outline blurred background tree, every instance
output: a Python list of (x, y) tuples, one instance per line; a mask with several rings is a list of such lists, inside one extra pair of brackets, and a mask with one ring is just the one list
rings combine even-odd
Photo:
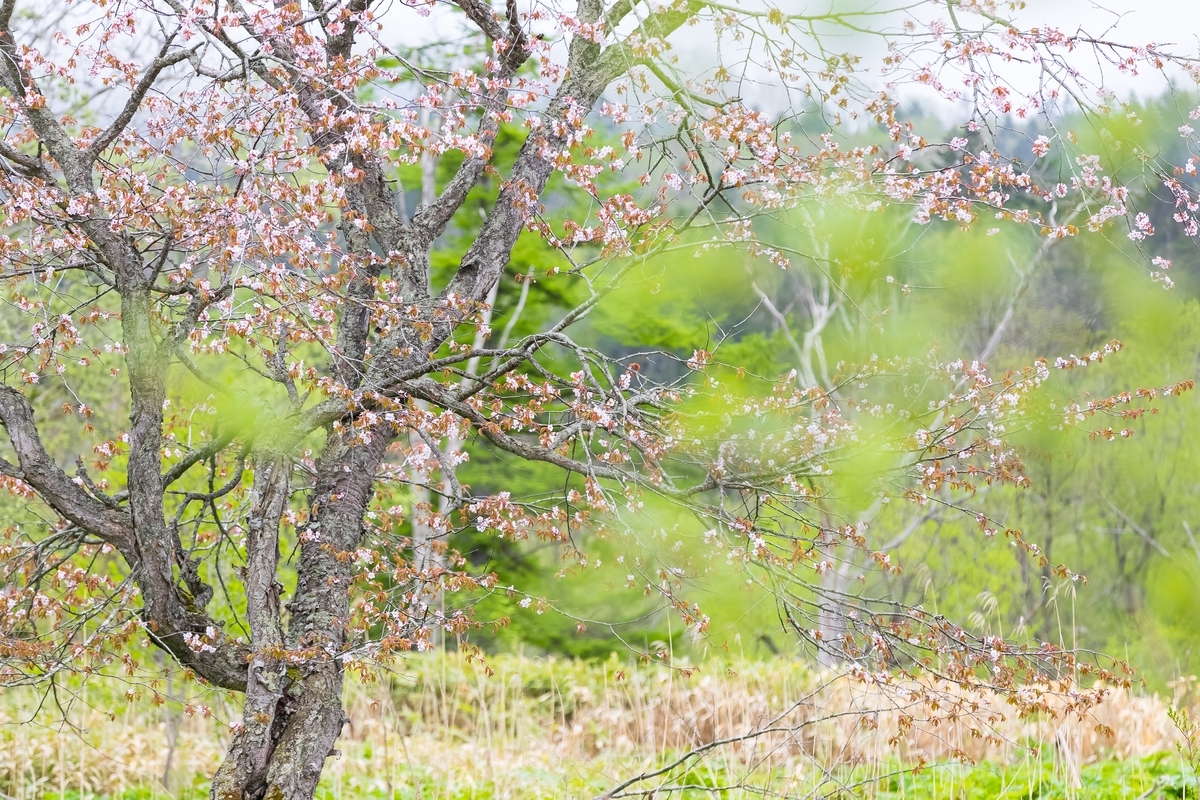
[[(1103, 397), (1125, 389), (1194, 378), (1200, 348), (1200, 274), (1193, 243), (1172, 223), (1173, 198), (1157, 197), (1153, 181), (1139, 183), (1143, 152), (1173, 163), (1187, 163), (1187, 144), (1168, 122), (1182, 101), (1174, 96), (1145, 102), (1097, 123), (1078, 114), (1059, 121), (1058, 129), (1092, 137), (1106, 154), (1128, 152), (1119, 178), (1138, 187), (1138, 202), (1157, 230), (1156, 252), (1172, 261), (1172, 291), (1145, 279), (1134, 244), (1121, 234), (1047, 241), (1031, 232), (930, 230), (916, 227), (900, 212), (870, 217), (826, 203), (797, 211), (779, 223), (782, 238), (820, 259), (797, 259), (786, 271), (727, 254), (663, 258), (588, 319), (589, 343), (668, 378), (680, 359), (722, 337), (721, 358), (766, 377), (796, 369), (825, 384), (837, 363), (872, 353), (972, 352), (999, 371), (1060, 354), (1086, 353), (1116, 338), (1128, 348), (1098, 370), (1077, 372), (1057, 391), (1060, 404), (1077, 393)], [(1155, 413), (1129, 426), (1135, 435), (1109, 442), (1060, 426), (1034, 425), (1020, 437), (1031, 486), (988, 491), (981, 504), (1010, 527), (1031, 532), (1052, 563), (1068, 563), (1088, 581), (1064, 584), (1001, 537), (982, 539), (974, 522), (951, 509), (880, 511), (875, 533), (890, 542), (905, 570), (901, 575), (873, 576), (878, 593), (904, 604), (921, 603), (955, 619), (971, 618), (983, 629), (1127, 655), (1155, 687), (1195, 671), (1190, 652), (1200, 641), (1200, 547), (1195, 536), (1200, 512), (1200, 465), (1194, 427), (1200, 419), (1196, 395), (1155, 403)], [(486, 600), (487, 614), (512, 617), (511, 628), (471, 633), (472, 640), (490, 648), (601, 657), (635, 643), (670, 642), (676, 653), (702, 658), (711, 646), (670, 631), (669, 614), (646, 603), (640, 585), (626, 588), (626, 573), (602, 543), (588, 542), (588, 550), (603, 566), (586, 579), (560, 580), (562, 548), (543, 544), (509, 543), (467, 532), (454, 539), (454, 546), (488, 561), (508, 582), (532, 585), (562, 611), (621, 623), (578, 630), (574, 620), (555, 614), (521, 614), (506, 597)], [(739, 652), (765, 655), (797, 646), (781, 628), (774, 601), (762, 589), (719, 578), (699, 589), (711, 598), (713, 640)], [(520, 300), (527, 324), (570, 302), (544, 290), (534, 265), (540, 254), (530, 236), (530, 252), (500, 286), (495, 320), (503, 327)], [(665, 507), (646, 514), (645, 525), (664, 549), (683, 546), (696, 524)], [(481, 453), (463, 471), (473, 485), (495, 487), (515, 479), (511, 463)], [(554, 493), (559, 476), (523, 465), (518, 473), (528, 492)], [(1031, 125), (1005, 132), (1010, 144), (1036, 139), (1042, 129)], [(1060, 222), (1078, 221), (1084, 209), (1062, 208)]]

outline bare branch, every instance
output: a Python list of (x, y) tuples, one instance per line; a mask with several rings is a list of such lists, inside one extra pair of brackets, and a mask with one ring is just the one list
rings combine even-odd
[(190, 58), (196, 48), (167, 54), (176, 34), (174, 32), (164, 43), (158, 55), (147, 68), (145, 73), (132, 92), (121, 111), (110, 125), (93, 140), (83, 152), (81, 156), (82, 167), (88, 168), (128, 126), (140, 108), (142, 103), (162, 72), (172, 66)]

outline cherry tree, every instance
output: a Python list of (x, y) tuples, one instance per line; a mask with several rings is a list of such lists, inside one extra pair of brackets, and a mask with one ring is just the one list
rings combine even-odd
[[(143, 639), (211, 686), (244, 694), (244, 712), (212, 787), (213, 798), (311, 798), (344, 723), (343, 677), (477, 624), (467, 609), (444, 603), (447, 593), (502, 591), (494, 574), (477, 574), (445, 544), (463, 526), (506, 538), (567, 542), (571, 530), (619, 530), (653, 496), (692, 510), (721, 559), (770, 586), (795, 633), (866, 681), (889, 682), (888, 669), (924, 667), (955, 683), (1011, 690), (1078, 670), (1075, 654), (980, 637), (920, 609), (886, 610), (824, 579), (849, 556), (883, 571), (900, 569), (868, 531), (870, 516), (886, 501), (953, 506), (982, 484), (1022, 484), (1021, 464), (1005, 435), (1056, 368), (1084, 367), (1119, 347), (993, 377), (973, 355), (826, 363), (821, 333), (836, 315), (860, 315), (823, 240), (819, 208), (841, 204), (859, 214), (901, 213), (913, 226), (1013, 225), (1051, 241), (1123, 225), (1155, 279), (1167, 280), (1148, 219), (1133, 208), (1131, 191), (1052, 116), (1070, 107), (1124, 113), (1105, 86), (1109, 75), (1196, 69), (1169, 51), (1020, 23), (1018, 3), (932, 2), (846, 13), (699, 0), (544, 3), (198, 0), (79, 0), (50, 20), (7, 0), (0, 4), (2, 268), (6, 286), (0, 420), (7, 434), (3, 487), (47, 519), (5, 529), (0, 681), (12, 685), (120, 667), (144, 675)], [(580, 342), (572, 331), (616, 290), (673, 252), (733, 254), (783, 271), (816, 264), (791, 374), (755, 378), (722, 358), (719, 341), (653, 370)], [(557, 501), (472, 492), (457, 476), (473, 448), (561, 468), (569, 487)], [(532, 281), (569, 285), (579, 301), (532, 335), (512, 335)], [(841, 458), (864, 447), (888, 454), (888, 468), (858, 504), (834, 492)], [(646, 567), (646, 585), (699, 636), (707, 626), (705, 611), (687, 597), (679, 567)], [(940, 98), (963, 119), (957, 136), (931, 139), (900, 113), (903, 96)], [(1182, 383), (1055, 410), (1056, 419), (1084, 427), (1096, 415), (1136, 416), (1141, 399), (1191, 388)], [(1147, 163), (1143, 175), (1166, 182), (1188, 235), (1195, 234), (1194, 166)], [(1023, 119), (1042, 119), (1043, 132), (1002, 153), (999, 134)], [(1002, 534), (1037, 558), (1036, 544), (976, 511), (982, 536)], [(512, 275), (515, 247), (534, 240), (546, 262)], [(430, 259), (464, 231), (471, 241), (441, 273)], [(877, 55), (832, 50), (847, 32), (868, 36)], [(921, 386), (903, 405), (887, 400), (896, 375)], [(807, 213), (807, 235), (790, 238), (777, 222)], [(764, 313), (783, 318), (774, 298), (756, 285)], [(910, 288), (889, 278), (871, 290), (900, 296)], [(510, 159), (497, 157), (503, 136), (519, 143)], [(439, 186), (430, 164), (457, 165)]]

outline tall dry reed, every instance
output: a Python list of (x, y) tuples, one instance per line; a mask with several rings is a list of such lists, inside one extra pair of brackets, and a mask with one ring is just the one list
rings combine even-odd
[[(513, 657), (490, 658), (487, 668), (454, 655), (434, 655), (408, 660), (394, 676), (374, 682), (352, 682), (347, 689), (350, 722), (339, 745), (342, 754), (328, 761), (324, 785), (327, 797), (421, 797), (479, 795), (488, 797), (587, 796), (713, 740), (736, 740), (710, 754), (697, 768), (747, 774), (753, 766), (787, 776), (794, 791), (819, 784), (840, 769), (858, 768), (858, 776), (884, 773), (896, 764), (956, 759), (1012, 763), (1036, 751), (1077, 781), (1082, 765), (1103, 757), (1135, 758), (1170, 750), (1178, 735), (1162, 698), (1114, 690), (1085, 718), (1048, 714), (1021, 719), (1001, 696), (957, 695), (974, 710), (965, 719), (924, 723), (920, 703), (845, 679), (824, 680), (799, 664), (783, 661), (705, 666), (689, 678), (674, 670), (609, 661), (601, 664)], [(126, 697), (96, 683), (49, 693), (25, 689), (5, 690), (0, 706), (0, 794), (21, 800), (62, 796), (119, 797), (125, 791), (144, 798), (202, 796), (204, 780), (216, 769), (226, 742), (227, 723), (238, 718), (235, 703), (220, 694), (155, 706), (148, 691)], [(743, 738), (774, 721), (773, 734)], [(917, 721), (897, 737), (905, 715)]]

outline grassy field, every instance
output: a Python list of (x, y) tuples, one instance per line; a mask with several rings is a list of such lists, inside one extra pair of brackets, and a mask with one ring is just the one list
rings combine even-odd
[[(1161, 698), (1114, 692), (1088, 720), (1057, 717), (1014, 719), (996, 699), (990, 740), (982, 740), (963, 724), (918, 726), (890, 745), (898, 710), (891, 702), (842, 680), (826, 684), (803, 666), (782, 661), (705, 666), (691, 677), (659, 667), (636, 666), (614, 659), (599, 664), (509, 657), (490, 658), (486, 668), (452, 654), (413, 658), (388, 680), (353, 684), (348, 688), (351, 723), (327, 767), (321, 791), (323, 798), (588, 798), (600, 796), (633, 775), (653, 770), (713, 739), (736, 738), (789, 710), (775, 733), (717, 748), (675, 770), (629, 787), (645, 796), (672, 797), (719, 797), (1010, 798), (1200, 798), (1200, 785), (1175, 748), (1178, 733)], [(53, 693), (7, 689), (0, 704), (0, 796), (22, 800), (200, 798), (224, 748), (228, 723), (237, 718), (237, 707), (223, 695), (200, 695), (156, 705), (149, 688), (126, 689), (97, 683), (60, 687)], [(1096, 730), (1097, 721), (1113, 729), (1111, 736)]]

